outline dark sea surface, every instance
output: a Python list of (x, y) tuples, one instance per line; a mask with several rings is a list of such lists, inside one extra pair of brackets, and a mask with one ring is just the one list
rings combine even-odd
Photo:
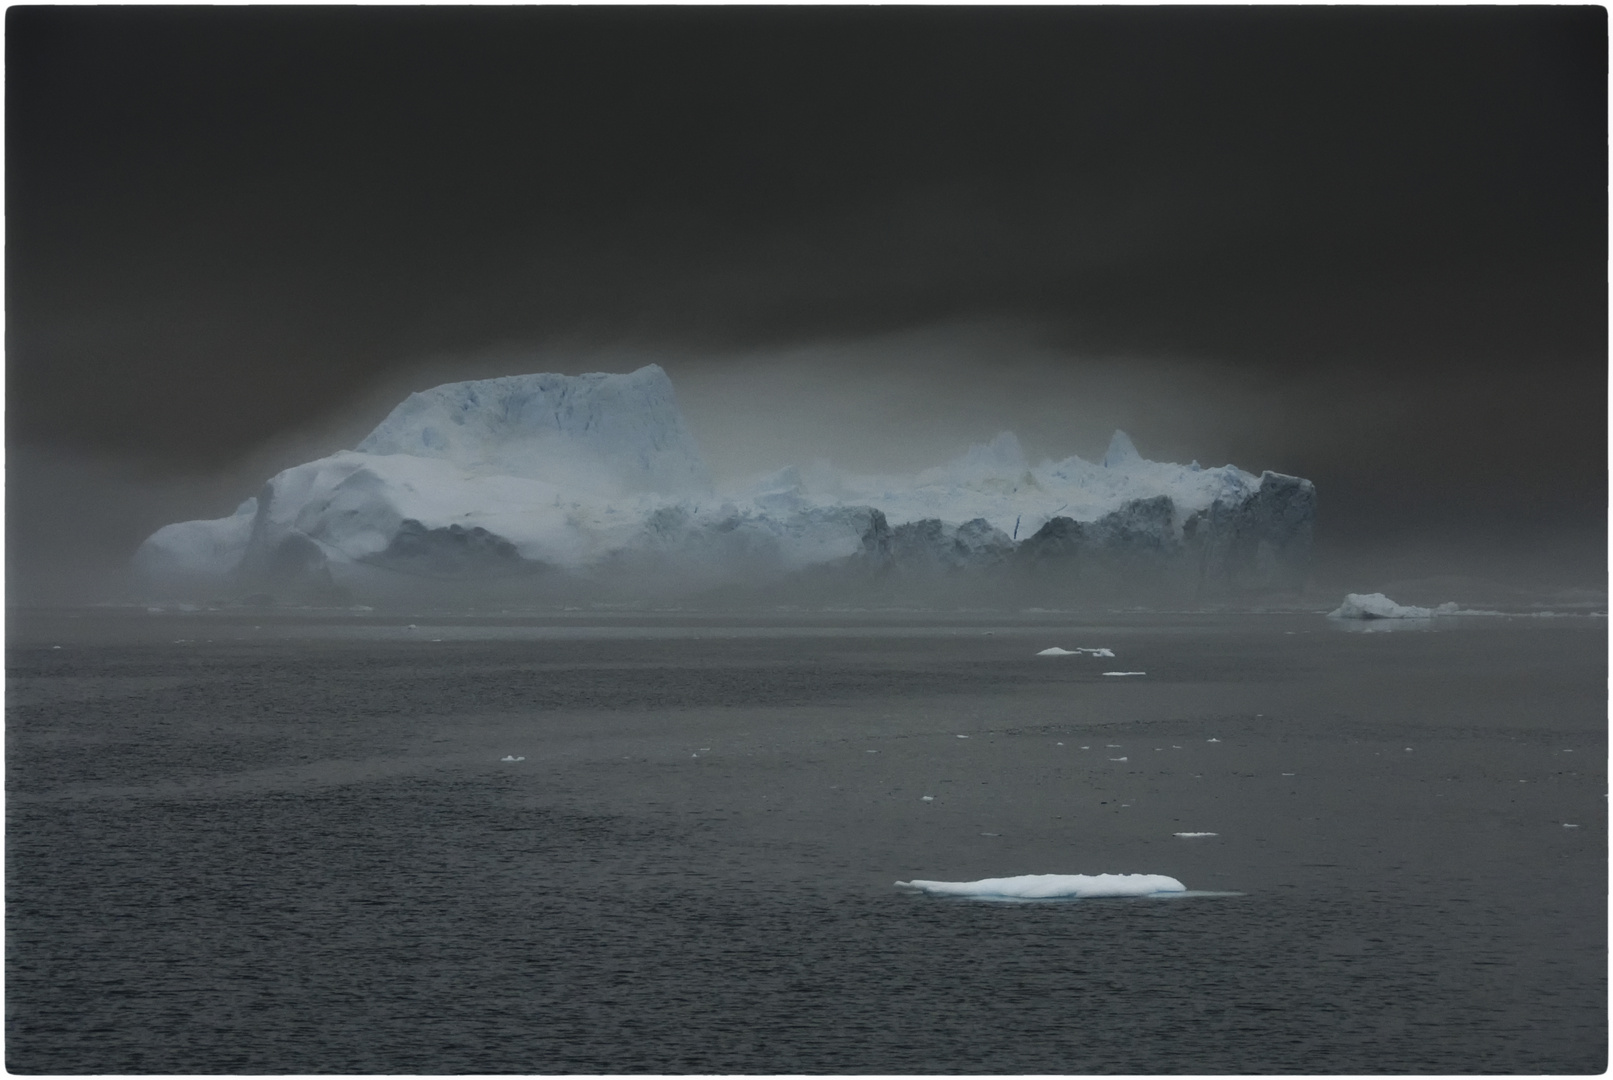
[[(1319, 615), (602, 615), (490, 618), (138, 611), (11, 612), (8, 625), (6, 1067), (20, 1073), (1597, 1073), (1607, 1065), (1607, 634), (1605, 618), (1464, 618), (1396, 632), (1350, 633)], [(1010, 904), (936, 898), (893, 888), (898, 879), (1108, 872), (1164, 873), (1216, 896)], [(1034, 656), (1048, 646), (1113, 648), (1116, 658)]]

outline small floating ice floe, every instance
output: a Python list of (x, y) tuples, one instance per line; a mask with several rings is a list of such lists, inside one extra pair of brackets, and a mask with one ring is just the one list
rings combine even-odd
[(1128, 757), (1124, 756), (1113, 758), (1108, 759), (1113, 762), (1124, 762), (1128, 760)]
[(517, 756), (507, 755), (500, 760), (503, 762), (519, 762), (525, 760), (524, 756)]
[(930, 802), (934, 801), (934, 797), (927, 795), (921, 797), (921, 801)]
[(1580, 828), (1578, 824), (1563, 823), (1562, 827), (1565, 828), (1573, 829)]
[(1215, 832), (1176, 832), (1172, 834), (1179, 838), (1193, 838), (1214, 837), (1219, 835)]
[(933, 895), (1016, 900), (1097, 898), (1102, 897), (1139, 897), (1185, 893), (1187, 888), (1177, 879), (1162, 875), (1132, 874), (1068, 875), (1040, 874), (962, 882), (918, 880), (895, 882), (897, 887), (915, 890)]
[(1102, 674), (1106, 676), (1141, 676), (1146, 675), (1146, 672), (1140, 671), (1109, 671)]
[(1071, 650), (1067, 650), (1060, 647), (1051, 647), (1038, 652), (1036, 656), (1064, 656), (1087, 655), (1099, 658), (1112, 658), (1116, 655), (1109, 648), (1090, 648), (1082, 647)]

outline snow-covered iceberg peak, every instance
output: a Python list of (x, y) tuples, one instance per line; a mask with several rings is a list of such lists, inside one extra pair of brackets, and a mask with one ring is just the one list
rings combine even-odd
[(1113, 434), (1109, 445), (1101, 461), (1101, 465), (1106, 468), (1120, 468), (1132, 462), (1141, 460), (1141, 456), (1127, 433), (1122, 430), (1116, 429)]
[(354, 449), (359, 453), (443, 459), (470, 474), (515, 476), (595, 491), (674, 493), (709, 490), (710, 476), (677, 407), (672, 385), (663, 369), (654, 363), (627, 374), (535, 374), (446, 384), (412, 394)]

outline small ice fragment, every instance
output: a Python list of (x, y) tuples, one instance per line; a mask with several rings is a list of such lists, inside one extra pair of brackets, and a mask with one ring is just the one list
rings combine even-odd
[(1219, 738), (1212, 737), (1205, 740), (1208, 742), (1220, 742)]
[(54, 650), (60, 650), (62, 647), (59, 645), (53, 645), (52, 648)]
[(1295, 773), (1287, 772), (1280, 775), (1287, 777), (1291, 777), (1295, 775)]
[(1172, 748), (1176, 749), (1180, 749), (1182, 748), (1180, 745), (1172, 744)]
[(1111, 671), (1102, 673), (1106, 676), (1139, 676), (1146, 675), (1146, 672), (1140, 671)]
[(1195, 838), (1219, 836), (1216, 832), (1177, 832), (1172, 835), (1181, 838)]
[(1077, 655), (1079, 651), (1075, 652), (1058, 647), (1052, 647), (1040, 651), (1035, 655), (1042, 656), (1062, 656)]
[(1107, 748), (1120, 748), (1122, 744), (1105, 744)]
[(1056, 745), (1058, 746), (1062, 746), (1065, 745), (1061, 742), (1057, 742)]
[(408, 624), (407, 629), (413, 630), (418, 628), (416, 624)]
[(1406, 752), (1412, 752), (1413, 748), (1409, 747), (1405, 747), (1407, 748), (1404, 748)]
[(524, 756), (517, 756), (507, 755), (500, 760), (506, 762), (517, 762), (525, 760)]
[(1109, 761), (1120, 762), (1124, 762), (1128, 760), (1129, 757), (1123, 756), (1116, 758), (1110, 758)]
[(712, 749), (710, 748), (699, 748), (700, 753), (701, 752), (708, 752)]
[(963, 739), (967, 739), (970, 737), (967, 735), (957, 735), (956, 738)]
[(1580, 826), (1577, 824), (1563, 823), (1562, 827), (1567, 828), (1577, 828)]
[(870, 754), (876, 754), (880, 752), (877, 750), (866, 750), (865, 753)]
[(983, 832), (979, 835), (986, 837), (996, 837), (1000, 835), (1000, 834), (992, 832)]
[(921, 801), (934, 801), (934, 797), (926, 795), (921, 797)]
[(1081, 746), (1080, 749), (1083, 750), (1088, 750), (1092, 747), (1088, 746)]

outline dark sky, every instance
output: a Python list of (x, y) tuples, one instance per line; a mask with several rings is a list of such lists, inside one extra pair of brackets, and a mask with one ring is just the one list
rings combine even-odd
[[(60, 486), (40, 461), (113, 462), (157, 479), (235, 468), (285, 432), (320, 429), (428, 368), (444, 377), (510, 370), (512, 349), (541, 349), (557, 370), (591, 370), (601, 349), (664, 356), (705, 433), (765, 430), (768, 407), (835, 426), (880, 419), (849, 400), (874, 383), (912, 432), (952, 420), (999, 374), (989, 420), (1013, 427), (1007, 386), (1039, 417), (1048, 452), (1094, 452), (1098, 428), (1130, 423), (1143, 447), (1189, 451), (1178, 419), (1203, 403), (1202, 456), (1315, 478), (1337, 536), (1406, 529), (1602, 528), (1606, 512), (1606, 12), (1598, 7), (1464, 8), (10, 8), (7, 13), (7, 410), (13, 545), (27, 493)], [(1057, 394), (1092, 428), (1062, 447), (1046, 415)], [(944, 341), (956, 326), (964, 358), (926, 360), (911, 343)]]

